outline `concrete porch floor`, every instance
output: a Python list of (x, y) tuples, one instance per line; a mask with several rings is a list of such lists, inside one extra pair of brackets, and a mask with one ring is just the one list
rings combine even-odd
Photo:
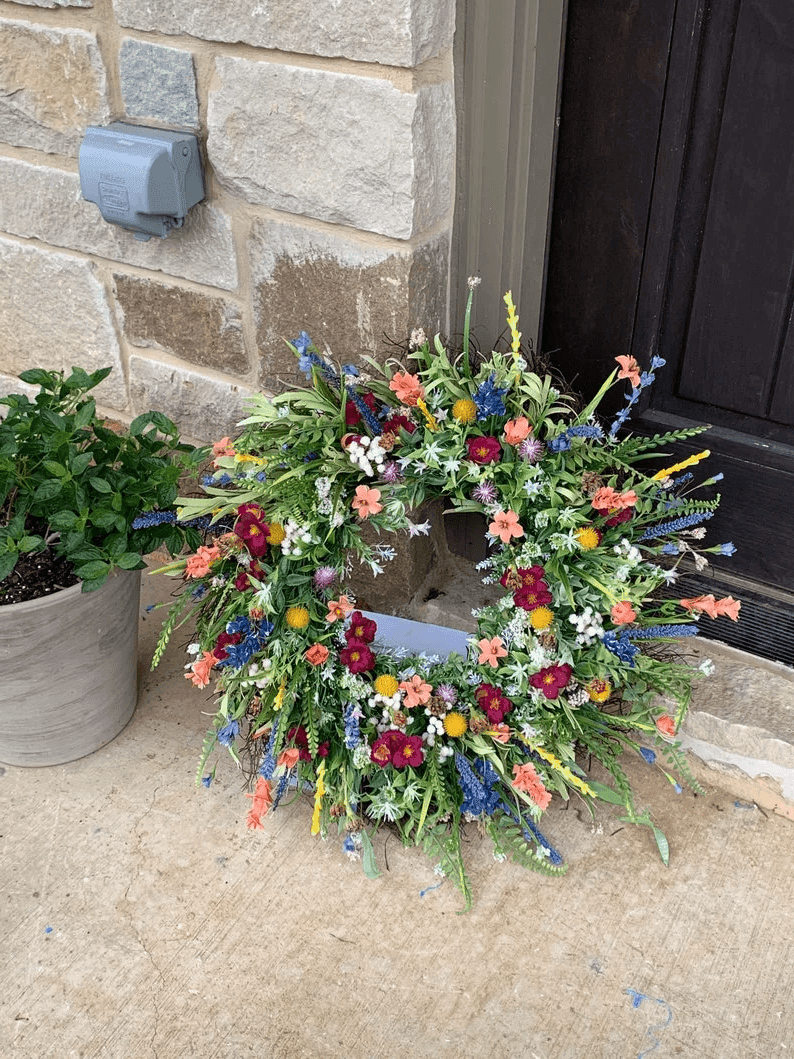
[[(646, 1056), (703, 1059), (767, 1059), (794, 1053), (794, 898), (791, 887), (794, 823), (766, 808), (750, 777), (740, 797), (731, 771), (707, 772), (706, 795), (676, 794), (660, 771), (639, 759), (625, 762), (636, 789), (671, 843), (670, 867), (661, 865), (650, 833), (624, 824), (605, 806), (593, 823), (583, 809), (554, 800), (542, 830), (568, 861), (568, 875), (553, 880), (495, 860), (473, 827), (466, 839), (475, 907), (463, 917), (458, 891), (435, 876), (423, 853), (382, 835), (375, 841), (382, 876), (370, 882), (336, 841), (310, 837), (311, 804), (300, 802), (278, 810), (260, 832), (245, 830), (246, 799), (232, 762), (220, 756), (217, 779), (208, 791), (192, 782), (211, 700), (186, 682), (178, 639), (154, 674), (147, 671), (163, 612), (146, 613), (145, 606), (168, 597), (168, 579), (144, 575), (141, 604), (140, 697), (134, 719), (112, 743), (81, 761), (44, 769), (3, 768), (0, 777), (2, 861), (0, 1056), (21, 1059), (225, 1059), (519, 1057), (530, 1059), (639, 1059)], [(786, 708), (788, 671), (772, 673), (743, 656), (729, 660), (762, 700), (773, 676)], [(785, 763), (775, 783), (782, 787), (793, 778)], [(786, 733), (764, 731), (786, 748)]]

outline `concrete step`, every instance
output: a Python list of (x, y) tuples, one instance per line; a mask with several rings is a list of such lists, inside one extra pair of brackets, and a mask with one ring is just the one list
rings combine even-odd
[[(731, 792), (739, 799), (794, 819), (794, 668), (757, 657), (724, 644), (699, 638), (697, 642), (687, 641), (687, 652), (695, 656), (695, 665), (709, 657), (715, 665), (715, 672), (695, 682), (692, 704), (679, 735), (682, 747), (687, 750), (695, 777), (705, 785), (716, 785)], [(465, 560), (450, 557), (443, 567), (439, 567), (414, 598), (408, 610), (409, 618), (475, 633), (476, 623), (471, 610), (499, 599), (501, 586), (483, 586), (476, 570)]]

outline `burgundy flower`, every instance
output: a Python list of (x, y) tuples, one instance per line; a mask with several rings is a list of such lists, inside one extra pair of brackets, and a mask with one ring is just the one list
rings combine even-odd
[(514, 571), (510, 569), (506, 570), (500, 579), (500, 582), (503, 587), (509, 587), (514, 589), (531, 587), (539, 585), (547, 589), (547, 586), (544, 581), (545, 573), (545, 569), (539, 565), (534, 565), (529, 568), (519, 568)]
[(375, 621), (364, 617), (361, 611), (356, 610), (352, 613), (350, 621), (350, 626), (344, 634), (349, 644), (355, 640), (366, 644), (371, 643), (374, 639), (377, 628)]
[(466, 445), (468, 449), (468, 458), (476, 464), (485, 465), (497, 461), (501, 458), (501, 443), (497, 438), (490, 436), (474, 436), (466, 439)]
[(266, 576), (266, 572), (258, 562), (254, 561), (248, 568), (242, 568), (235, 579), (234, 586), (238, 591), (242, 592), (252, 587), (251, 583), (249, 579), (249, 574), (259, 581), (262, 581)]
[[(309, 750), (308, 737), (304, 726), (295, 726), (290, 728), (287, 734), (287, 742), (293, 742), (299, 753), (299, 760), (306, 761), (312, 760)], [(319, 744), (317, 752), (318, 757), (326, 757), (329, 752), (329, 742)]]
[(381, 767), (392, 764), (397, 768), (403, 768), (409, 766), (415, 767), (423, 763), (424, 757), (421, 738), (417, 736), (408, 736), (397, 730), (391, 729), (382, 734), (373, 744), (371, 748), (371, 760)]
[(571, 679), (573, 671), (569, 664), (565, 663), (544, 668), (530, 678), (530, 684), (541, 691), (546, 699), (556, 699), (561, 691), (567, 686)]
[(391, 433), (398, 435), (400, 429), (404, 429), (409, 434), (415, 433), (416, 425), (409, 420), (406, 416), (397, 414), (391, 417), (383, 423), (383, 431), (386, 433)]
[(629, 508), (626, 508), (613, 516), (604, 523), (605, 527), (612, 527), (626, 522), (632, 519), (633, 515), (633, 511)]
[(215, 645), (212, 652), (219, 662), (225, 659), (229, 656), (225, 649), (226, 645), (234, 645), (240, 643), (243, 638), (241, 633), (230, 634), (226, 632), (222, 632), (217, 638)]
[(234, 532), (245, 544), (251, 556), (259, 557), (263, 556), (267, 547), (267, 536), (269, 532), (269, 527), (264, 518), (264, 513), (256, 504), (244, 504), (237, 508), (238, 517), (234, 526)]
[[(347, 399), (345, 407), (345, 422), (348, 427), (354, 426), (361, 422), (362, 417), (354, 401)], [(364, 394), (359, 397), (362, 401), (373, 413), (377, 411), (377, 404), (376, 399), (373, 393), (369, 392)]]
[(514, 593), (513, 597), (515, 605), (520, 608), (530, 612), (541, 606), (549, 605), (552, 601), (552, 597), (545, 582), (541, 580), (532, 585), (523, 586)]
[(475, 692), (475, 697), (480, 707), (492, 723), (497, 724), (502, 723), (504, 717), (512, 708), (514, 704), (509, 698), (503, 695), (501, 689), (488, 683), (484, 683), (479, 685)]
[(339, 657), (341, 662), (354, 674), (370, 671), (374, 668), (376, 661), (375, 656), (366, 643), (356, 640), (348, 640), (348, 646), (340, 651)]
[(403, 736), (403, 742), (393, 751), (392, 762), (395, 768), (403, 768), (408, 766), (415, 767), (422, 764), (424, 758), (422, 742), (420, 736)]

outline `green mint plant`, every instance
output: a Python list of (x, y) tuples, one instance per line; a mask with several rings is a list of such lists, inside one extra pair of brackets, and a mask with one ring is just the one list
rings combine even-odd
[(133, 524), (142, 513), (156, 508), (164, 512), (173, 506), (182, 472), (196, 467), (205, 453), (181, 441), (176, 424), (159, 412), (142, 413), (121, 434), (112, 429), (97, 412), (95, 398), (89, 394), (113, 370), (106, 367), (90, 373), (74, 366), (69, 374), (37, 368), (20, 373), (21, 381), (41, 388), (34, 400), (16, 393), (0, 398), (8, 413), (0, 423), (0, 598), (3, 582), (12, 573), (21, 555), (47, 551), (70, 562), (85, 592), (100, 588), (114, 569), (132, 570), (144, 567), (143, 556), (164, 545), (173, 556), (186, 545), (194, 549), (201, 542), (196, 528), (167, 522), (135, 528)]

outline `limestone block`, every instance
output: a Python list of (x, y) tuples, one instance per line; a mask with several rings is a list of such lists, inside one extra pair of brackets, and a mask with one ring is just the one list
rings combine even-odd
[(321, 351), (328, 345), (333, 356), (343, 363), (355, 360), (362, 355), (383, 355), (389, 339), (404, 342), (414, 327), (421, 326), (430, 334), (440, 329), (444, 320), (450, 236), (442, 234), (415, 248), (401, 252), (369, 245), (336, 234), (312, 230), (272, 220), (257, 220), (252, 227), (249, 254), (261, 371), (260, 382), (266, 388), (276, 389), (295, 379), (296, 361), (283, 342), (306, 330)]
[(52, 153), (76, 156), (86, 125), (107, 122), (109, 115), (106, 76), (95, 35), (78, 29), (58, 29), (0, 18), (0, 139), (17, 146), (25, 146)]
[(114, 276), (116, 298), (120, 309), (125, 337), (134, 345), (158, 348), (195, 365), (212, 368), (229, 375), (240, 375), (248, 372), (249, 366), (242, 329), (240, 307), (225, 298), (119, 273)]
[(217, 178), (228, 191), (248, 201), (292, 213), (406, 240), (444, 219), (451, 209), (455, 141), (453, 88), (448, 83), (424, 87), (415, 92), (402, 92), (388, 81), (333, 72), (223, 57), (216, 59), (216, 86), (209, 95), (207, 150)]
[(182, 126), (199, 127), (198, 101), (193, 60), (191, 52), (126, 38), (122, 43), (119, 54), (119, 73), (126, 114), (133, 117), (156, 119), (165, 123)]
[(238, 433), (237, 425), (245, 416), (244, 401), (251, 396), (251, 391), (243, 385), (222, 380), (134, 355), (129, 360), (130, 388), (135, 414), (139, 414), (150, 409), (163, 412), (176, 423), (185, 437), (202, 442), (212, 442), (223, 436)]
[(114, 13), (120, 25), (141, 30), (154, 30), (170, 34), (186, 34), (203, 39), (245, 43), (259, 47), (314, 55), (339, 57), (412, 68), (427, 58), (437, 55), (450, 46), (454, 30), (455, 0), (381, 0), (364, 3), (360, 0), (262, 0), (254, 5), (233, 0), (159, 0), (155, 5), (149, 0), (114, 0)]
[(78, 174), (8, 158), (0, 158), (0, 230), (26, 238), (36, 238), (52, 245), (78, 250), (228, 290), (236, 289), (238, 281), (236, 253), (229, 217), (211, 204), (200, 203), (189, 211), (183, 227), (171, 231), (165, 240), (153, 238), (147, 242), (136, 241), (132, 234), (104, 221), (96, 205), (83, 199)]
[(110, 365), (114, 370), (96, 391), (99, 401), (112, 409), (124, 409), (128, 402), (118, 342), (105, 291), (94, 264), (59, 253), (0, 239), (0, 370), (12, 376), (33, 367), (68, 371), (74, 364), (90, 371)]

